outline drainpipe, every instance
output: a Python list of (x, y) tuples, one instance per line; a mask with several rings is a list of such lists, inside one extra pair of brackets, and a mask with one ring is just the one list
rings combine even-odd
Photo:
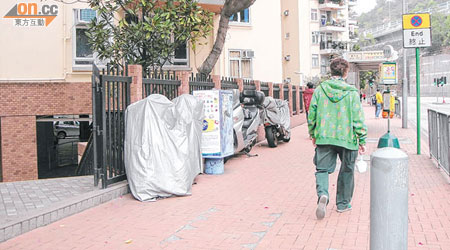
[(66, 48), (67, 48), (66, 44), (67, 42), (70, 38), (66, 36), (66, 25), (67, 27), (66, 21), (66, 17), (65, 13), (66, 9), (65, 8), (65, 4), (62, 4), (62, 9), (63, 27), (63, 65), (63, 80), (65, 80), (67, 76), (66, 56)]

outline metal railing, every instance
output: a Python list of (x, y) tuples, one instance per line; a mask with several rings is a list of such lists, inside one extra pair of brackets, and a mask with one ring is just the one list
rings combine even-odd
[(284, 97), (284, 101), (285, 100), (289, 102), (290, 101), (289, 98), (289, 87), (288, 85), (284, 85), (283, 89), (284, 95), (283, 93)]
[(265, 96), (269, 96), (269, 86), (267, 82), (261, 82), (260, 89), (265, 95)]
[(194, 75), (194, 73), (192, 73), (189, 79), (189, 93), (191, 94), (194, 92), (192, 91), (201, 90), (209, 90), (213, 89), (215, 85), (210, 75), (209, 75), (198, 73)]
[(348, 50), (349, 48), (349, 43), (340, 41), (321, 41), (320, 44), (320, 49), (323, 50), (329, 49), (336, 50)]
[(273, 98), (278, 99), (280, 98), (280, 88), (279, 84), (273, 84)]
[(345, 28), (346, 26), (346, 22), (344, 21), (337, 21), (325, 20), (321, 20), (320, 27), (334, 27)]
[(221, 82), (221, 88), (222, 90), (235, 89), (239, 89), (239, 87), (235, 78), (226, 77), (222, 77)]
[(450, 114), (437, 111), (436, 110), (428, 109), (428, 133), (430, 153), (430, 158), (434, 158), (437, 162), (439, 167), (441, 167), (450, 177)]
[(144, 98), (152, 94), (160, 94), (165, 96), (171, 100), (179, 96), (178, 88), (181, 84), (181, 82), (177, 77), (175, 71), (150, 71), (148, 70), (144, 72), (142, 81), (143, 85), (143, 96)]
[(292, 86), (292, 94), (293, 108), (292, 112), (295, 114), (297, 114), (297, 93), (296, 89), (297, 91), (297, 86)]
[(96, 66), (93, 64), (92, 83), (93, 132), (94, 162), (94, 184), (96, 187), (101, 179), (102, 181), (102, 188), (106, 188), (109, 185), (126, 179), (124, 163), (124, 144), (125, 132), (124, 127), (125, 123), (124, 118), (124, 114), (127, 107), (130, 103), (130, 90), (132, 78), (126, 76), (126, 72), (119, 70), (109, 70), (105, 71), (101, 74)]
[(344, 0), (318, 0), (319, 4), (327, 4), (325, 3), (339, 4), (344, 3)]
[(255, 84), (253, 80), (244, 80), (243, 82), (243, 86), (244, 90), (256, 90), (256, 88)]
[(303, 90), (300, 90), (299, 95), (299, 103), (300, 107), (299, 108), (300, 112), (305, 112), (303, 100)]

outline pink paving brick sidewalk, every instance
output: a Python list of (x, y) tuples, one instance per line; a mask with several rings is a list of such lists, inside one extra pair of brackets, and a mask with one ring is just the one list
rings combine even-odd
[[(326, 217), (318, 222), (315, 217), (316, 202), (314, 168), (312, 161), (314, 150), (308, 138), (306, 124), (294, 129), (291, 142), (282, 144), (273, 150), (264, 143), (252, 150), (260, 156), (251, 158), (244, 156), (232, 159), (226, 165), (225, 174), (217, 176), (201, 175), (194, 186), (192, 196), (171, 198), (149, 203), (138, 202), (128, 195), (12, 239), (0, 245), (0, 249), (287, 249), (354, 250), (369, 249), (369, 230), (370, 184), (369, 171), (363, 174), (355, 173), (355, 191), (352, 211), (340, 214), (335, 211), (336, 173), (330, 177), (330, 201)], [(401, 119), (393, 119), (392, 132), (404, 142), (401, 146), (410, 156), (409, 239), (409, 249), (450, 249), (450, 185), (428, 157), (427, 141), (423, 140), (422, 156), (415, 155), (415, 129), (401, 129)], [(366, 115), (369, 128), (369, 138), (378, 138), (387, 131), (386, 120), (374, 119), (372, 107), (366, 107)], [(369, 153), (376, 149), (376, 143), (368, 143)]]

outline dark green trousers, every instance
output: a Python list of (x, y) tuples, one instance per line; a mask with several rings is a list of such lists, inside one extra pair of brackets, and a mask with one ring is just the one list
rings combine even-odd
[(339, 155), (341, 162), (341, 166), (337, 182), (337, 187), (336, 204), (338, 209), (344, 209), (348, 207), (352, 199), (354, 188), (354, 172), (355, 162), (358, 155), (358, 150), (350, 150), (342, 147), (331, 145), (317, 145), (315, 150), (314, 163), (316, 166), (316, 188), (318, 197), (325, 195), (330, 198), (328, 191), (329, 185), (329, 174), (335, 172), (337, 155)]

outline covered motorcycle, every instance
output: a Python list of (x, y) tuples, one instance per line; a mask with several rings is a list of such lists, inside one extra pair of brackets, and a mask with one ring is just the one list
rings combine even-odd
[(279, 139), (285, 142), (290, 142), (291, 133), (290, 124), (290, 117), (289, 104), (286, 100), (275, 99), (272, 97), (266, 97), (263, 104), (264, 108), (264, 122), (266, 138), (269, 145), (269, 147), (277, 147)]
[(150, 201), (160, 197), (179, 196), (190, 195), (194, 179), (202, 170), (201, 142), (203, 119), (203, 103), (191, 95), (183, 95), (171, 101), (162, 95), (154, 94), (145, 99), (132, 104), (127, 108), (125, 116), (126, 123), (125, 128), (125, 144), (124, 161), (129, 185), (131, 192), (135, 198), (141, 201)]

